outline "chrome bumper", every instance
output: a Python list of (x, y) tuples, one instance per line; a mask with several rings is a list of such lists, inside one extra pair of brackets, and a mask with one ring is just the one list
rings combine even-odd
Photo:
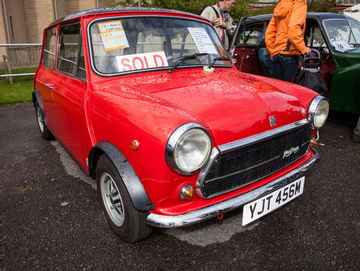
[(249, 192), (230, 199), (198, 210), (180, 215), (172, 216), (161, 215), (150, 213), (146, 219), (146, 223), (152, 226), (163, 228), (172, 228), (186, 226), (192, 224), (211, 218), (240, 207), (254, 200), (272, 192), (288, 184), (297, 179), (313, 166), (320, 158), (319, 154), (314, 148), (313, 151), (315, 155), (305, 163), (283, 176), (267, 184)]

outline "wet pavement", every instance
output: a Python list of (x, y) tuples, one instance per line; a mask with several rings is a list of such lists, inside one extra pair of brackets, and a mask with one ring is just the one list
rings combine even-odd
[(245, 227), (241, 227), (241, 214), (237, 212), (226, 215), (223, 223), (219, 224), (213, 220), (183, 229), (157, 231), (144, 241), (130, 245), (122, 242), (110, 231), (97, 199), (94, 181), (85, 176), (68, 156), (57, 141), (48, 142), (41, 139), (36, 125), (33, 107), (30, 103), (9, 106), (0, 106), (0, 270), (268, 270), (272, 269), (289, 270), (358, 270), (360, 262), (360, 145), (350, 142), (351, 127), (329, 121), (321, 132), (319, 150), (322, 158), (306, 180), (304, 194), (289, 204)]

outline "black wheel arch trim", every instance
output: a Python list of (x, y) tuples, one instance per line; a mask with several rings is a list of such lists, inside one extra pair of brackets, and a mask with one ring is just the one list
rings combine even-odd
[(35, 107), (36, 102), (37, 102), (39, 106), (43, 113), (44, 113), (44, 110), (42, 98), (39, 91), (35, 89), (33, 92), (32, 99), (34, 105)]
[(132, 201), (134, 207), (139, 211), (147, 211), (151, 210), (155, 208), (153, 204), (149, 198), (140, 180), (131, 165), (121, 151), (115, 146), (111, 143), (106, 141), (101, 141), (94, 146), (89, 155), (89, 162), (90, 174), (93, 178), (95, 175), (97, 159), (100, 158), (96, 156), (98, 150), (107, 155), (112, 162), (116, 168), (123, 181)]

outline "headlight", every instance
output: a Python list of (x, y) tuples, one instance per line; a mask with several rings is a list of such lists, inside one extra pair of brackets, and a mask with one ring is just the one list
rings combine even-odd
[(210, 138), (205, 129), (201, 126), (195, 123), (186, 123), (175, 130), (168, 140), (166, 152), (166, 158), (169, 165), (181, 174), (188, 175), (194, 174), (198, 170), (207, 162), (211, 151), (211, 142)]
[(329, 113), (329, 104), (324, 97), (320, 96), (316, 96), (311, 103), (309, 107), (308, 114), (308, 118), (312, 126), (317, 129), (321, 128), (325, 123)]

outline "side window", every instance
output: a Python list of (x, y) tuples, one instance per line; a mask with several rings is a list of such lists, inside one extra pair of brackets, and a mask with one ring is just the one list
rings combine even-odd
[(60, 30), (59, 41), (59, 50), (57, 62), (57, 70), (64, 73), (77, 78), (84, 79), (86, 78), (84, 55), (81, 35), (79, 22), (66, 25), (62, 26)]
[(252, 24), (248, 24), (244, 26), (241, 26), (241, 28), (237, 37), (236, 38), (235, 45), (258, 45), (263, 41), (264, 37), (264, 23), (260, 22), (262, 23)]
[(320, 48), (321, 47), (326, 47), (325, 39), (324, 38), (320, 28), (316, 21), (311, 20), (307, 20), (307, 25), (305, 33), (305, 40), (308, 47)]
[(54, 27), (52, 28), (47, 30), (46, 33), (46, 39), (45, 41), (43, 55), (42, 60), (42, 64), (47, 67), (51, 69), (55, 68), (54, 67), (55, 52), (56, 44), (56, 27)]

